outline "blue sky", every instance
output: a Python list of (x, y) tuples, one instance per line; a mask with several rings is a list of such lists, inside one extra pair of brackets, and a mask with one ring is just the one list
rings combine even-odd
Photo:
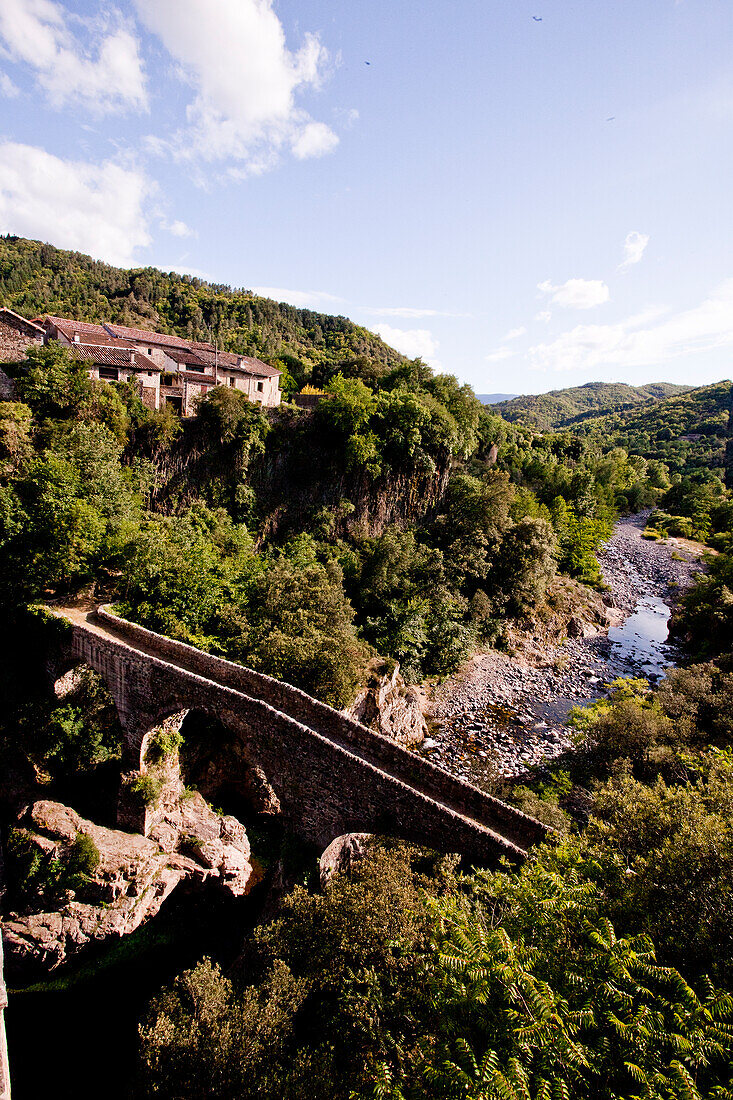
[(327, 0), (125, 0), (113, 4), (66, 0), (2, 0), (0, 7), (0, 231), (41, 238), (125, 266), (151, 264), (194, 274), (353, 319), (382, 334), (391, 344), (471, 383), (478, 392), (538, 392), (594, 380), (708, 382), (733, 375), (733, 6), (729, 0), (371, 0), (370, 4)]

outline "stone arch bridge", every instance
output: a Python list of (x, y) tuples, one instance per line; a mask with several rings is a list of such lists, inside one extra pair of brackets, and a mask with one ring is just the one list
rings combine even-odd
[[(46, 609), (66, 622), (60, 657), (64, 672), (84, 662), (104, 678), (117, 708), (123, 732), (123, 768), (144, 774), (146, 741), (151, 731), (172, 716), (192, 709), (217, 718), (242, 745), (248, 764), (264, 777), (274, 793), (284, 822), (301, 838), (324, 847), (336, 836), (349, 832), (381, 832), (444, 851), (458, 851), (474, 862), (488, 863), (503, 855), (515, 860), (524, 858), (529, 848), (547, 835), (547, 827), (376, 733), (294, 687), (123, 620), (105, 606), (91, 612), (73, 608), (53, 607)], [(145, 814), (125, 803), (124, 787), (117, 812), (120, 826), (146, 832)]]

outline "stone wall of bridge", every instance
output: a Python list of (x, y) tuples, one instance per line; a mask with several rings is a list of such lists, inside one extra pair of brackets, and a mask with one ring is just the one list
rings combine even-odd
[(270, 706), (328, 737), (369, 755), (370, 760), (407, 784), (425, 790), (435, 797), (460, 805), (465, 815), (487, 822), (523, 848), (542, 840), (547, 830), (538, 822), (466, 782), (451, 775), (424, 758), (405, 749), (393, 741), (368, 729), (346, 715), (313, 698), (298, 688), (243, 666), (204, 652), (186, 644), (157, 634), (117, 616), (107, 607), (100, 607), (97, 613), (98, 618), (133, 645), (153, 648), (165, 660), (184, 665), (201, 676), (232, 687), (265, 702)]
[[(73, 622), (71, 639), (72, 659), (89, 664), (104, 678), (117, 707), (126, 738), (124, 767), (138, 772), (142, 767), (146, 735), (169, 715), (189, 709), (201, 711), (219, 719), (239, 744), (248, 767), (261, 769), (278, 798), (283, 818), (294, 832), (322, 847), (344, 832), (384, 832), (443, 850), (456, 850), (477, 861), (486, 862), (502, 854), (518, 857), (547, 834), (544, 825), (448, 774), (293, 687), (123, 621), (106, 609), (100, 609), (97, 619), (104, 632)], [(121, 813), (128, 828), (136, 826), (123, 805)]]

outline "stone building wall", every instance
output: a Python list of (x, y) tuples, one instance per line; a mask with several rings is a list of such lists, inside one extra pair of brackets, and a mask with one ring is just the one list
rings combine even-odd
[(0, 362), (16, 362), (24, 359), (26, 350), (29, 346), (43, 344), (43, 337), (42, 333), (34, 331), (35, 326), (26, 326), (14, 322), (12, 318), (5, 315), (0, 310)]
[(14, 400), (16, 395), (16, 383), (0, 368), (0, 401), (7, 401)]

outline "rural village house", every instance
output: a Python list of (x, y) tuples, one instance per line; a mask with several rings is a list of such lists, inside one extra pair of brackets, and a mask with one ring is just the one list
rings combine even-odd
[(194, 415), (196, 400), (219, 384), (243, 391), (249, 400), (267, 407), (280, 405), (279, 371), (255, 358), (219, 350), (212, 344), (110, 323), (94, 324), (48, 315), (28, 321), (9, 309), (0, 308), (0, 362), (23, 360), (27, 346), (54, 341), (73, 348), (76, 354), (87, 362), (90, 378), (110, 381), (135, 381), (145, 406), (157, 410), (169, 404), (183, 416)]

